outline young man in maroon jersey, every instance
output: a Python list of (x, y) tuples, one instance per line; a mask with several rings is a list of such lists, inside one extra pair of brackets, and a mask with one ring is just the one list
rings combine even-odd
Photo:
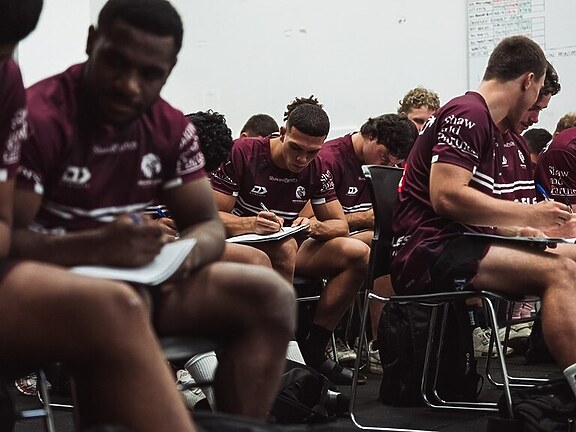
[[(418, 131), (414, 122), (405, 115), (385, 114), (367, 120), (358, 131), (326, 142), (318, 155), (325, 163), (332, 174), (336, 195), (342, 206), (352, 237), (361, 240), (370, 247), (373, 236), (374, 216), (369, 188), (362, 170), (362, 165), (369, 164), (391, 166), (401, 166), (408, 155), (418, 135)], [(385, 296), (393, 294), (389, 275), (376, 278), (374, 289), (377, 294)], [(372, 337), (376, 339), (378, 323), (383, 306), (381, 302), (371, 302), (371, 311)], [(382, 373), (377, 346), (370, 340), (370, 355), (369, 370), (374, 373)]]
[[(212, 174), (212, 184), (221, 216), (229, 236), (251, 233), (274, 233), (286, 226), (311, 223), (307, 239), (288, 238), (278, 241), (253, 244), (268, 254), (274, 267), (288, 280), (292, 281), (294, 273), (307, 276), (329, 278), (318, 303), (312, 327), (307, 340), (300, 343), (300, 348), (307, 364), (323, 372), (336, 384), (350, 384), (352, 375), (350, 369), (344, 369), (326, 357), (324, 351), (332, 332), (352, 302), (365, 277), (370, 248), (359, 240), (348, 238), (348, 227), (342, 208), (335, 195), (331, 173), (317, 156), (329, 130), (329, 118), (317, 100), (312, 98), (297, 98), (289, 107), (285, 115), (286, 126), (282, 128), (278, 137), (236, 139), (228, 161)], [(298, 215), (310, 199), (317, 220), (313, 221)]]
[[(131, 287), (119, 282), (93, 279), (73, 274), (61, 267), (27, 261), (7, 261), (6, 255), (10, 246), (13, 192), (21, 142), (26, 140), (28, 133), (27, 113), (24, 88), (18, 67), (11, 57), (15, 44), (35, 28), (42, 6), (42, 0), (0, 0), (0, 15), (4, 21), (0, 29), (0, 171), (0, 240), (1, 260), (0, 291), (0, 367), (4, 375), (23, 373), (50, 362), (63, 362), (74, 379), (76, 394), (75, 402), (80, 428), (113, 423), (137, 431), (152, 431), (164, 430), (193, 431), (194, 427), (177, 391), (149, 321), (147, 308)], [(133, 397), (145, 393), (147, 398)]]
[[(505, 242), (472, 240), (461, 234), (466, 231), (496, 233), (507, 236), (526, 235), (543, 236), (543, 230), (566, 229), (574, 223), (566, 203), (544, 201), (531, 206), (511, 200), (501, 178), (505, 145), (508, 141), (507, 133), (521, 133), (523, 117), (537, 100), (544, 82), (548, 62), (538, 44), (523, 36), (513, 36), (500, 41), (490, 57), (484, 77), (477, 92), (470, 92), (449, 102), (429, 119), (408, 158), (394, 217), (394, 257), (391, 270), (395, 291), (400, 294), (432, 292), (438, 290), (459, 289), (454, 280), (465, 280), (472, 289), (485, 289), (513, 294), (536, 294), (542, 298), (544, 334), (551, 350), (575, 390), (574, 374), (576, 353), (573, 342), (576, 338), (576, 310), (574, 278), (576, 270), (574, 247), (560, 245), (553, 253), (526, 246), (512, 246)], [(529, 158), (524, 164), (531, 167)]]
[(194, 128), (183, 115), (158, 96), (175, 63), (182, 41), (182, 22), (176, 10), (166, 0), (109, 0), (100, 13), (97, 27), (90, 27), (87, 44), (88, 61), (33, 85), (28, 91), (32, 136), (26, 144), (18, 183), (13, 254), (64, 265), (93, 264), (117, 266), (139, 266), (151, 261), (163, 245), (161, 226), (155, 223), (136, 223), (130, 215), (155, 202), (166, 204), (179, 229), (181, 237), (194, 237), (197, 243), (177, 275), (168, 283), (149, 289), (155, 328), (160, 335), (194, 334), (221, 339), (223, 346), (215, 379), (216, 402), (220, 410), (264, 420), (274, 399), (283, 368), (286, 348), (295, 326), (295, 305), (292, 287), (273, 271), (263, 267), (217, 262), (224, 248), (224, 232), (203, 167), (204, 162)]

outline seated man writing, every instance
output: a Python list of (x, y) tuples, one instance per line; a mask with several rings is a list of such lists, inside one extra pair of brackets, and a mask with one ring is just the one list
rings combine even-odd
[[(572, 387), (576, 391), (574, 376), (576, 353), (573, 342), (576, 338), (576, 310), (574, 278), (576, 274), (575, 251), (572, 245), (544, 251), (529, 246), (513, 245), (505, 241), (481, 240), (464, 236), (463, 232), (497, 233), (505, 236), (526, 235), (544, 236), (543, 231), (571, 227), (574, 221), (566, 203), (544, 201), (530, 206), (514, 199), (514, 194), (507, 191), (501, 177), (503, 172), (505, 143), (522, 139), (517, 135), (523, 130), (522, 119), (537, 100), (544, 84), (547, 62), (544, 53), (536, 43), (522, 35), (502, 39), (491, 55), (483, 79), (477, 91), (455, 98), (437, 111), (428, 121), (408, 158), (394, 214), (394, 257), (391, 270), (394, 289), (398, 294), (421, 293), (460, 289), (463, 282), (470, 288), (514, 294), (533, 294), (542, 297), (542, 319), (544, 334), (551, 351), (563, 369)], [(530, 158), (524, 158), (522, 169), (531, 170)]]
[[(251, 233), (263, 234), (277, 232), (284, 226), (310, 224), (306, 239), (288, 238), (278, 241), (253, 244), (268, 254), (274, 267), (288, 280), (292, 281), (295, 272), (306, 276), (328, 278), (328, 283), (321, 294), (309, 336), (299, 344), (306, 363), (326, 374), (335, 384), (347, 384), (351, 382), (351, 370), (342, 368), (326, 357), (324, 351), (332, 332), (352, 302), (365, 277), (369, 254), (369, 247), (359, 240), (348, 238), (348, 227), (342, 208), (335, 195), (331, 174), (317, 156), (329, 131), (329, 118), (315, 98), (302, 98), (289, 105), (286, 115), (286, 126), (282, 128), (278, 137), (236, 139), (228, 161), (212, 174), (212, 184), (221, 216), (229, 236)], [(298, 215), (310, 199), (317, 221), (312, 221)]]
[(219, 410), (264, 420), (271, 407), (284, 366), (284, 355), (295, 325), (295, 305), (292, 287), (273, 271), (264, 267), (218, 262), (224, 247), (224, 232), (203, 167), (204, 163), (194, 128), (184, 116), (160, 97), (160, 92), (176, 62), (183, 35), (181, 18), (171, 4), (163, 0), (108, 0), (99, 15), (97, 27), (90, 27), (87, 44), (87, 61), (32, 86), (28, 91), (32, 136), (23, 148), (21, 169), (16, 192), (14, 255), (68, 266), (92, 264), (125, 267), (139, 266), (151, 262), (164, 244), (161, 227), (156, 223), (135, 223), (131, 215), (156, 202), (165, 203), (180, 230), (181, 238), (194, 238), (198, 241), (178, 274), (168, 283), (149, 289), (154, 326), (159, 335), (200, 335), (221, 340), (224, 345), (215, 379), (216, 402)]

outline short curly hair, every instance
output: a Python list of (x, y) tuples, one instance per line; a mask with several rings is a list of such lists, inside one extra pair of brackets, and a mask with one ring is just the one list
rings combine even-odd
[(287, 106), (284, 116), (284, 120), (286, 123), (286, 128), (289, 132), (292, 126), (296, 127), (300, 132), (313, 137), (319, 137), (329, 135), (330, 124), (328, 116), (317, 99), (312, 95), (308, 98), (297, 98)]
[(570, 112), (561, 117), (556, 126), (555, 133), (555, 134), (569, 128), (576, 127), (576, 112)]
[(233, 145), (232, 133), (226, 123), (225, 116), (211, 110), (187, 114), (186, 117), (194, 126), (200, 142), (201, 150), (205, 157), (205, 167), (206, 171), (211, 172), (217, 168), (227, 159)]
[(437, 93), (421, 86), (419, 86), (407, 92), (403, 99), (399, 101), (399, 107), (396, 114), (409, 114), (410, 110), (416, 108), (427, 107), (431, 110), (436, 111), (440, 106), (440, 100)]

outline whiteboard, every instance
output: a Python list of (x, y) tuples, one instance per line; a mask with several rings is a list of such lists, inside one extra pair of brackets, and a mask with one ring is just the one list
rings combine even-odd
[(495, 46), (505, 37), (515, 35), (525, 35), (537, 42), (545, 52), (548, 59), (554, 66), (558, 73), (562, 89), (560, 93), (552, 99), (548, 109), (542, 113), (541, 123), (546, 123), (547, 128), (552, 132), (556, 121), (567, 112), (576, 110), (576, 92), (574, 80), (576, 76), (576, 32), (573, 27), (576, 22), (576, 5), (574, 0), (467, 0), (468, 73), (468, 85), (471, 89), (476, 88), (482, 78), (490, 54)]

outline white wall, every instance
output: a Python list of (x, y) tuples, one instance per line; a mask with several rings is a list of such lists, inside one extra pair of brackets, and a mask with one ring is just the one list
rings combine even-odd
[[(360, 126), (367, 117), (396, 110), (399, 100), (408, 89), (420, 84), (436, 90), (444, 102), (468, 89), (466, 2), (461, 0), (347, 0), (171, 0), (184, 19), (185, 39), (179, 61), (163, 92), (165, 98), (186, 113), (211, 108), (226, 115), (229, 125), (236, 135), (249, 115), (259, 112), (269, 113), (280, 122), (286, 104), (296, 96), (316, 95), (324, 105), (332, 121), (332, 137)], [(94, 21), (104, 0), (47, 0), (40, 24), (35, 33), (20, 45), (19, 58), (27, 84), (61, 70), (70, 64), (85, 59), (84, 48), (88, 24)], [(539, 126), (553, 129), (559, 116), (576, 108), (572, 103), (576, 94), (576, 76), (565, 76), (558, 70), (563, 86), (562, 93), (553, 99), (549, 113), (543, 113)]]
[(83, 61), (86, 57), (84, 53), (88, 26), (90, 19), (90, 8), (87, 0), (46, 0), (38, 25), (35, 31), (18, 46), (18, 60), (21, 66), (24, 83), (28, 85), (53, 74), (61, 71), (71, 64)]

